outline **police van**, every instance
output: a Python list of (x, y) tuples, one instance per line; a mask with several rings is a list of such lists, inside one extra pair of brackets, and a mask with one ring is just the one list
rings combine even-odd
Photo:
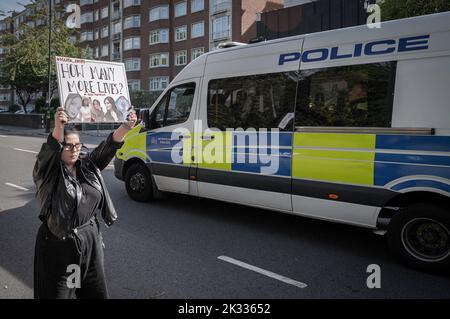
[(146, 201), (159, 191), (181, 193), (369, 228), (380, 234), (386, 234), (390, 248), (411, 266), (428, 271), (450, 270), (450, 12), (437, 14), (385, 22), (378, 29), (360, 26), (219, 49), (202, 55), (185, 67), (168, 86), (143, 118), (145, 123), (130, 131), (122, 148), (115, 155), (115, 176), (124, 182), (129, 196), (136, 201)]

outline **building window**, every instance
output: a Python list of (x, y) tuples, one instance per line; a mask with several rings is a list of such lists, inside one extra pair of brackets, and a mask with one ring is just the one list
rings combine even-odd
[(112, 33), (113, 34), (117, 34), (121, 32), (121, 22), (117, 22), (113, 24)]
[[(80, 0), (80, 6), (88, 5), (89, 4), (93, 4), (93, 0)], [(56, 4), (56, 1), (55, 2)]]
[(150, 80), (149, 90), (152, 91), (163, 91), (168, 86), (169, 82), (169, 77), (151, 77)]
[(109, 29), (108, 25), (106, 25), (102, 27), (101, 32), (101, 37), (103, 38), (108, 37), (109, 33)]
[(198, 48), (196, 48), (192, 49), (192, 55), (191, 60), (193, 60), (202, 55), (203, 53), (204, 55), (204, 48), (202, 47)]
[(92, 41), (93, 39), (93, 31), (85, 31), (80, 34), (80, 42), (88, 41)]
[(124, 29), (133, 28), (134, 28), (140, 27), (140, 15), (135, 15), (127, 17), (124, 20)]
[(175, 17), (178, 17), (183, 16), (187, 14), (187, 3), (184, 1), (175, 4)]
[(132, 58), (130, 59), (126, 59), (124, 62), (126, 71), (136, 71), (140, 70), (140, 58)]
[(187, 38), (187, 26), (180, 26), (182, 27), (177, 27), (175, 31), (175, 40), (176, 42), (186, 40)]
[(99, 10), (95, 10), (94, 13), (94, 21), (98, 21), (99, 19)]
[(164, 67), (168, 67), (169, 65), (169, 54), (167, 53), (157, 53), (159, 54), (154, 54), (150, 55), (150, 68)]
[(228, 16), (221, 16), (223, 17), (215, 18), (213, 21), (213, 40), (216, 40), (230, 37), (230, 17)]
[(140, 49), (140, 37), (132, 37), (130, 38), (126, 38), (124, 41), (124, 50), (136, 49)]
[(98, 40), (99, 36), (99, 31), (100, 30), (96, 29), (94, 31), (94, 40)]
[(93, 12), (88, 12), (81, 14), (80, 21), (81, 24), (93, 22)]
[(169, 17), (169, 6), (165, 5), (167, 6), (161, 6), (150, 9), (149, 18), (149, 20), (150, 22), (162, 19), (168, 19)]
[(108, 17), (109, 12), (109, 8), (107, 6), (101, 9), (101, 18), (103, 19)]
[(368, 127), (391, 127), (392, 111), (396, 65), (395, 61), (379, 63), (308, 70), (300, 76), (299, 89), (295, 119), (296, 126)]
[(168, 43), (169, 41), (169, 30), (167, 29), (161, 29), (159, 30), (151, 31), (149, 41), (150, 45), (161, 43)]
[(192, 13), (204, 10), (204, 0), (192, 0), (191, 3), (191, 13)]
[(103, 45), (101, 51), (101, 56), (104, 57), (109, 55), (109, 45)]
[(181, 51), (175, 52), (175, 65), (178, 66), (186, 65), (187, 63), (187, 52), (188, 51), (185, 50)]
[(100, 56), (99, 47), (95, 47), (94, 53), (94, 57), (97, 58)]
[(191, 34), (191, 38), (203, 37), (204, 35), (204, 23), (202, 20), (201, 22), (197, 22), (192, 24)]
[(140, 89), (140, 80), (135, 80), (132, 79), (128, 80), (128, 86), (130, 91), (139, 91)]
[(125, 0), (124, 3), (123, 7), (126, 8), (126, 7), (135, 6), (139, 6), (141, 4), (140, 1), (141, 0)]

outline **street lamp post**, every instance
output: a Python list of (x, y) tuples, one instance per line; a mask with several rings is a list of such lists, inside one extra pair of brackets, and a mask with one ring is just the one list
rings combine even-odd
[(51, 103), (51, 45), (52, 23), (52, 0), (49, 0), (48, 21), (49, 32), (48, 41), (48, 82), (47, 103), (47, 110), (45, 116), (45, 123), (46, 133), (50, 132), (50, 126), (51, 120), (49, 116), (50, 107)]
[(48, 101), (48, 105), (50, 106), (51, 96), (51, 44), (52, 24), (52, 0), (49, 0), (49, 4), (48, 21), (49, 29), (48, 48), (48, 93), (47, 97)]

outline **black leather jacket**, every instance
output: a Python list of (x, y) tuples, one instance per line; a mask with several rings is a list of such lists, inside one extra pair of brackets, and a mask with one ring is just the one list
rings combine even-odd
[[(76, 226), (77, 216), (76, 210), (82, 194), (82, 190), (73, 182), (67, 169), (61, 160), (62, 145), (50, 134), (38, 153), (33, 172), (33, 179), (37, 189), (37, 197), (39, 198), (41, 206), (39, 217), (43, 222), (47, 222), (48, 227), (51, 232), (60, 239), (64, 239), (68, 237)], [(81, 154), (76, 164), (81, 173), (89, 184), (99, 190), (102, 194), (102, 199), (100, 207), (102, 217), (107, 226), (111, 226), (118, 217), (102, 176), (100, 172), (110, 163), (116, 152), (123, 144), (123, 142), (114, 142), (111, 133), (106, 140), (102, 142), (90, 153)]]

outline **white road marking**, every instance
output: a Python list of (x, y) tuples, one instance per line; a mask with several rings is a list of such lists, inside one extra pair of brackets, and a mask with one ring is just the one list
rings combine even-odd
[(0, 136), (0, 137), (4, 137), (5, 138), (9, 136), (1, 135)]
[(27, 191), (29, 191), (29, 189), (23, 187), (10, 183), (5, 183), (5, 185), (16, 188), (20, 190)]
[(38, 152), (29, 150), (20, 149), (18, 148), (14, 148), (14, 150), (25, 152), (36, 154), (38, 154)]
[(288, 278), (269, 271), (240, 261), (226, 256), (219, 256), (218, 259), (228, 262), (233, 264), (256, 272), (269, 277), (300, 288), (306, 288), (307, 284)]

